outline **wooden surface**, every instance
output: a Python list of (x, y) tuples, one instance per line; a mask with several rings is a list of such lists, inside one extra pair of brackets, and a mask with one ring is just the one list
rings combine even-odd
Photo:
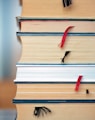
[[(80, 104), (17, 104), (17, 108), (18, 112), (17, 120), (38, 120), (36, 119), (44, 120), (42, 119), (47, 120), (95, 120), (95, 104), (82, 104), (78, 103)], [(33, 115), (34, 109), (36, 107), (42, 107), (40, 106), (44, 106), (50, 109), (53, 112), (50, 114), (45, 114), (43, 117), (41, 114), (41, 116), (37, 118), (37, 117)]]
[(69, 7), (65, 8), (63, 6), (62, 0), (51, 0), (53, 1), (49, 0), (48, 1), (46, 0), (41, 0), (39, 3), (39, 0), (23, 0), (22, 5), (22, 15), (20, 16), (24, 16), (28, 17), (26, 16), (32, 17), (30, 16), (35, 17), (60, 17), (58, 18), (62, 17), (75, 18), (95, 18), (95, 0), (73, 0), (73, 4)]
[(61, 63), (61, 59), (63, 58), (66, 51), (71, 51), (71, 53), (66, 57), (65, 62), (66, 63), (95, 63), (95, 53), (94, 55), (95, 49), (95, 36), (68, 36), (66, 39), (66, 41), (64, 47), (62, 48), (59, 47), (62, 39), (62, 36), (43, 36), (39, 35), (41, 36), (21, 36), (22, 46), (22, 52), (21, 57), (19, 62), (22, 63)]

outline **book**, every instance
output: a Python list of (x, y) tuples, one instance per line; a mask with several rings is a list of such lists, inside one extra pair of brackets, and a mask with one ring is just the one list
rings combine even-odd
[(74, 32), (84, 32), (82, 33), (89, 32), (95, 32), (95, 23), (94, 19), (63, 19), (65, 18), (55, 19), (57, 18), (48, 19), (42, 18), (44, 19), (38, 18), (29, 18), (21, 17), (17, 17), (17, 21), (21, 28), (21, 32), (64, 32), (67, 27), (70, 26), (74, 26), (74, 28), (70, 31), (71, 33)]
[(22, 11), (21, 16), (24, 17), (37, 17), (41, 18), (39, 17), (44, 18), (42, 17), (49, 18), (47, 17), (52, 18), (54, 17), (59, 18), (63, 18), (61, 17), (66, 18), (95, 18), (95, 8), (94, 10), (95, 6), (94, 5), (95, 1), (94, 0), (90, 1), (92, 0), (73, 0), (72, 5), (71, 5), (68, 7), (64, 7), (63, 5), (63, 1), (61, 0), (54, 0), (50, 1), (52, 0), (46, 1), (48, 0), (41, 0), (39, 3), (39, 0), (22, 0)]
[[(15, 97), (12, 102), (16, 104), (18, 114), (17, 117), (18, 120), (36, 120), (37, 118), (41, 119), (50, 120), (75, 120), (73, 119), (80, 120), (90, 120), (88, 119), (94, 120), (95, 116), (92, 111), (95, 111), (95, 88), (94, 90), (95, 82), (95, 43), (95, 28), (94, 30), (95, 22), (95, 17), (94, 12), (95, 14), (94, 0), (90, 1), (90, 0), (79, 1), (81, 0), (67, 1), (67, 4), (71, 5), (65, 8), (64, 5), (63, 0), (54, 0), (50, 1), (42, 0), (41, 1), (35, 0), (21, 0), (22, 8), (22, 12), (21, 17), (17, 17), (17, 21), (20, 27), (20, 32), (17, 32), (17, 36), (20, 41), (21, 39), (22, 47), (22, 54), (20, 59), (17, 64), (17, 73), (16, 78), (14, 82), (17, 86), (17, 92)], [(71, 29), (73, 25), (74, 27), (68, 34), (68, 25)]]
[[(35, 64), (37, 65), (18, 65), (18, 69), (17, 76), (15, 82), (15, 83), (17, 86), (17, 92), (15, 98), (13, 99), (13, 103), (15, 103), (19, 112), (18, 118), (19, 117), (21, 117), (21, 108), (24, 108), (25, 105), (26, 110), (30, 111), (30, 107), (33, 111), (32, 106), (46, 106), (50, 109), (49, 105), (53, 106), (54, 107), (61, 104), (63, 107), (61, 108), (65, 108), (64, 107), (65, 104), (68, 109), (68, 105), (74, 106), (77, 105), (81, 105), (82, 108), (84, 105), (91, 107), (91, 104), (89, 103), (95, 103), (95, 88), (94, 90), (95, 84), (95, 78), (94, 73), (95, 69), (95, 65), (68, 65), (64, 66), (60, 65), (39, 65)], [(78, 89), (78, 91), (76, 91), (76, 86), (78, 79), (81, 74), (82, 78)], [(24, 115), (26, 116), (30, 116), (30, 112), (28, 115)], [(56, 110), (51, 108), (51, 110), (55, 111)], [(72, 107), (72, 111), (74, 111), (73, 109)], [(63, 117), (62, 113), (61, 116), (62, 117)], [(83, 103), (84, 103), (86, 104), (82, 104)]]
[[(95, 33), (68, 33), (67, 36), (65, 43), (63, 48), (60, 48), (60, 44), (62, 40), (62, 37), (64, 33), (60, 33), (54, 32), (50, 33), (46, 32), (37, 33), (33, 32), (17, 32), (17, 36), (21, 39), (22, 45), (22, 53), (21, 57), (19, 61), (19, 63), (42, 63), (46, 64), (50, 63), (51, 64), (60, 64), (65, 63), (80, 64), (85, 64), (89, 63), (94, 64), (95, 62), (95, 42), (94, 37), (95, 39)], [(69, 53), (64, 59), (65, 54), (68, 50), (69, 52)]]
[[(87, 117), (86, 114), (89, 110), (93, 110), (95, 107), (94, 108), (95, 98), (95, 88), (94, 90), (95, 85), (93, 81), (92, 83), (91, 80), (93, 78), (91, 75), (91, 79), (87, 80), (89, 81), (82, 80), (79, 88), (79, 91), (75, 92), (76, 81), (73, 81), (75, 80), (71, 78), (69, 82), (66, 80), (68, 80), (67, 76), (63, 83), (61, 82), (45, 82), (47, 81), (41, 82), (33, 82), (32, 80), (34, 80), (34, 77), (31, 77), (31, 80), (30, 82), (26, 77), (25, 81), (21, 79), (19, 82), (19, 80), (15, 81), (15, 84), (17, 84), (17, 92), (15, 97), (12, 102), (16, 104), (18, 113), (19, 113), (17, 117), (19, 119), (17, 120), (23, 119), (30, 118), (35, 120), (37, 116), (34, 115), (35, 108), (38, 107), (45, 107), (51, 110), (52, 111), (50, 117), (51, 118), (48, 118), (47, 114), (43, 113), (44, 114), (44, 118), (46, 119), (52, 119), (56, 117), (57, 119), (61, 118), (66, 120), (70, 119), (69, 118), (72, 114), (72, 112), (76, 113), (76, 118), (77, 118), (78, 114), (77, 112), (80, 112), (81, 110), (81, 118), (89, 118), (87, 114)], [(34, 66), (33, 70), (31, 65), (31, 69), (29, 65), (30, 72), (32, 70), (34, 71), (34, 67), (37, 71), (38, 70), (40, 69), (36, 66)], [(87, 69), (91, 72), (86, 71), (89, 75), (92, 73), (94, 75), (91, 71), (91, 69)], [(66, 117), (64, 119), (63, 110), (64, 108)], [(79, 72), (80, 70), (82, 67), (82, 65), (79, 70), (78, 67), (77, 65), (76, 68), (76, 72), (78, 68)], [(22, 108), (25, 113), (23, 118), (22, 112)], [(38, 116), (42, 118), (43, 115), (39, 113), (39, 115)], [(59, 72), (54, 72), (54, 74), (59, 74)], [(51, 67), (49, 65), (48, 67), (51, 71)], [(68, 73), (68, 77), (70, 73), (70, 71), (69, 70)], [(71, 112), (70, 113), (68, 118), (68, 112)], [(35, 74), (33, 73), (29, 73), (33, 75)], [(51, 75), (52, 80), (54, 80), (54, 77), (53, 79)], [(67, 73), (62, 73), (63, 75)], [(67, 68), (69, 69), (67, 65), (66, 70)], [(45, 71), (45, 68), (42, 69)], [(41, 75), (43, 75), (39, 73), (40, 72), (37, 72)], [(50, 70), (48, 70), (47, 75), (49, 71)], [(70, 111), (69, 110), (69, 108), (71, 108)], [(93, 112), (91, 115), (93, 116)], [(39, 67), (41, 68), (40, 64)], [(62, 67), (63, 69), (65, 68), (63, 67)], [(23, 68), (22, 68), (23, 70), (25, 69)], [(82, 77), (86, 78), (85, 77), (85, 76)], [(73, 65), (72, 68), (74, 67)], [(74, 70), (73, 68), (72, 71)], [(86, 65), (85, 67), (87, 67)], [(86, 68), (85, 70), (87, 70)], [(31, 112), (29, 112), (30, 110)], [(61, 112), (62, 110), (62, 114)], [(32, 112), (32, 114), (30, 113)], [(60, 117), (58, 116), (60, 115)], [(73, 120), (73, 118), (71, 119)], [(53, 66), (54, 68), (54, 65)], [(38, 68), (35, 68), (36, 67)], [(93, 69), (92, 70), (93, 72)], [(44, 75), (44, 72), (43, 73)], [(87, 92), (88, 91), (90, 92)], [(91, 114), (91, 111), (90, 112)], [(60, 114), (59, 113), (60, 111)], [(55, 113), (57, 114), (54, 114)]]
[[(15, 103), (17, 108), (18, 113), (17, 118), (18, 120), (22, 119), (24, 120), (28, 119), (32, 119), (34, 120), (38, 118), (43, 119), (44, 116), (44, 119), (49, 120), (47, 119), (54, 120), (56, 117), (56, 120), (60, 118), (61, 119), (63, 119), (68, 120), (69, 118), (72, 120), (75, 118), (78, 119), (90, 118), (90, 119), (94, 120), (94, 115), (92, 111), (94, 110), (95, 106), (94, 107), (95, 99), (95, 88), (94, 90), (95, 84), (95, 78), (94, 74), (95, 70), (95, 65), (40, 65), (34, 64), (36, 65), (30, 64), (32, 65), (28, 64), (27, 65), (23, 64), (18, 64), (17, 67), (17, 76), (15, 81), (14, 81), (17, 86), (17, 92), (15, 98), (13, 99), (13, 103)], [(79, 90), (77, 91), (75, 90), (77, 82), (77, 79), (79, 75), (83, 75), (83, 77), (80, 83)], [(49, 115), (48, 110), (51, 111)], [(79, 114), (80, 112), (81, 116), (79, 118)], [(74, 113), (76, 114), (72, 116), (73, 112)], [(65, 116), (63, 114), (64, 112)], [(42, 110), (45, 109), (44, 111)], [(36, 115), (35, 113), (36, 110)], [(24, 116), (23, 114), (24, 111)], [(69, 116), (68, 115), (69, 112)]]
[(16, 82), (23, 82), (21, 83), (25, 82), (38, 83), (42, 83), (40, 82), (45, 83), (47, 82), (52, 83), (57, 83), (55, 82), (60, 83), (58, 82), (63, 83), (67, 83), (71, 82), (70, 83), (74, 82), (74, 84), (77, 80), (79, 75), (82, 75), (83, 77), (82, 82), (87, 83), (85, 82), (91, 83), (89, 82), (94, 83), (95, 81), (95, 77), (94, 75), (95, 71), (95, 67), (94, 63), (93, 65), (86, 64), (88, 65), (67, 65), (69, 64), (64, 65), (54, 64), (56, 65), (50, 64), (52, 65), (48, 64), (41, 64), (43, 65), (39, 64), (17, 64), (17, 71), (16, 80), (13, 81)]
[[(80, 101), (76, 101), (78, 100), (82, 100), (79, 102), (86, 100), (94, 100), (95, 98), (95, 88), (94, 90), (95, 84), (90, 84), (84, 83), (86, 84), (81, 83), (78, 91), (76, 93), (75, 89), (76, 83), (65, 83), (67, 84), (57, 83), (53, 84), (49, 83), (41, 83), (37, 84), (39, 83), (32, 84), (28, 82), (28, 83), (23, 82), (21, 83), (17, 83), (17, 92), (14, 100), (16, 103), (17, 99), (19, 103), (21, 99), (22, 100), (31, 100), (31, 104), (32, 102), (34, 103), (38, 102), (39, 103), (41, 102), (46, 103), (44, 102), (51, 103), (49, 102), (50, 100), (52, 104), (53, 103), (57, 101), (55, 100), (59, 100), (56, 102), (58, 103), (62, 103), (62, 101), (66, 103), (73, 102), (75, 103)], [(90, 92), (88, 93), (87, 94), (87, 89)], [(37, 101), (34, 101), (35, 100)], [(61, 99), (61, 102), (60, 101)]]
[[(74, 103), (70, 104), (71, 103), (67, 104), (68, 103), (64, 104), (40, 104), (42, 103), (38, 104), (30, 104), (26, 103), (22, 104), (24, 103), (18, 103), (20, 104), (16, 104), (17, 108), (17, 110), (19, 114), (17, 114), (17, 119), (20, 120), (27, 120), (25, 119), (31, 120), (35, 120), (37, 119), (44, 120), (42, 119), (47, 120), (57, 120), (59, 119), (64, 120), (62, 119), (66, 120), (70, 120), (68, 119), (72, 120), (76, 119), (78, 120), (82, 119), (80, 120), (91, 120), (89, 119), (94, 120), (95, 118), (95, 113), (94, 115), (95, 108), (95, 104), (85, 104), (87, 103), (83, 104), (84, 103), (80, 104), (82, 103), (72, 104)], [(45, 107), (49, 109), (52, 112), (50, 113), (47, 111), (40, 110), (42, 111), (39, 114), (35, 115), (34, 113), (36, 108), (42, 108), (40, 107)]]

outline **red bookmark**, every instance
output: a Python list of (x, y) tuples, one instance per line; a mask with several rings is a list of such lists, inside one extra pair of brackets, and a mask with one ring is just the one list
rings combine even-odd
[(80, 83), (82, 79), (83, 76), (80, 75), (78, 78), (75, 89), (75, 91), (78, 91), (79, 89)]
[(65, 31), (62, 37), (61, 44), (60, 42), (60, 46), (62, 49), (66, 40), (67, 35), (69, 30), (75, 26), (69, 26)]

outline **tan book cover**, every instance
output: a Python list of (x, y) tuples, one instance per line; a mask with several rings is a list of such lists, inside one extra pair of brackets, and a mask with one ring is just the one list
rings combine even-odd
[(63, 18), (61, 17), (66, 18), (95, 18), (95, 0), (72, 0), (72, 4), (68, 7), (65, 7), (64, 9), (63, 2), (62, 0), (40, 0), (42, 1), (36, 0), (22, 0), (22, 12), (21, 16), (24, 17), (48, 17), (46, 18), (50, 17), (53, 18), (51, 17), (61, 18), (59, 17)]

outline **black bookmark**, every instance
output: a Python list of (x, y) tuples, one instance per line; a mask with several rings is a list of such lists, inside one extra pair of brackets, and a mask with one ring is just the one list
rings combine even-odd
[(62, 58), (62, 62), (63, 64), (65, 59), (71, 51), (66, 51), (64, 57)]
[(44, 107), (35, 107), (34, 111), (34, 115), (38, 117), (42, 116), (40, 115), (44, 116), (44, 114), (51, 113), (51, 110), (49, 108), (42, 106)]
[(66, 7), (70, 6), (72, 4), (72, 0), (62, 0), (63, 2), (63, 6)]
[(89, 94), (89, 90), (87, 88), (86, 90), (86, 94)]

